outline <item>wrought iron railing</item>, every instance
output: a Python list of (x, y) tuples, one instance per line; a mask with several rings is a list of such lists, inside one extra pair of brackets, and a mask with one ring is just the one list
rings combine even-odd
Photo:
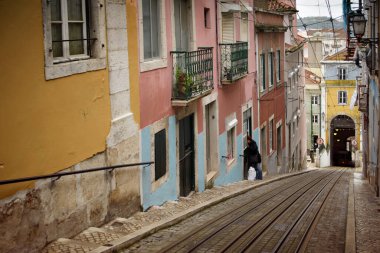
[(248, 42), (238, 42), (236, 43), (224, 43), (220, 44), (221, 58), (221, 82), (232, 82), (241, 78), (248, 74)]
[(172, 100), (189, 100), (203, 94), (204, 93), (213, 89), (213, 48), (209, 47), (198, 48), (198, 51), (175, 51), (171, 52), (173, 61), (173, 85)]

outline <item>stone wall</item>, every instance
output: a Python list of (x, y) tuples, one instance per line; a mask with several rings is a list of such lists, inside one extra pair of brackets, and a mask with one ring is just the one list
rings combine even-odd
[[(46, 244), (60, 237), (71, 237), (91, 226), (98, 226), (116, 217), (127, 217), (141, 210), (140, 197), (140, 167), (129, 167), (116, 169), (112, 172), (108, 171), (93, 172), (62, 177), (57, 180), (52, 179), (38, 180), (33, 188), (20, 192), (13, 196), (0, 201), (0, 248), (0, 252), (37, 252)], [(64, 171), (77, 171), (92, 168), (125, 163), (134, 163), (139, 162), (139, 135), (135, 135), (108, 150), (69, 168)]]

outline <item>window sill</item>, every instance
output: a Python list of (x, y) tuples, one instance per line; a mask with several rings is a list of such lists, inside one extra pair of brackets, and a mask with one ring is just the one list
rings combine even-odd
[(152, 179), (153, 179), (153, 182), (151, 184), (151, 188), (152, 192), (156, 191), (157, 189), (167, 181), (169, 174), (167, 170), (165, 174), (165, 175), (158, 179), (159, 180), (154, 180), (154, 176)]
[(98, 70), (107, 68), (106, 67), (106, 59), (104, 58), (96, 58), (92, 59), (88, 59), (68, 62), (57, 63), (52, 65), (46, 66), (45, 67), (45, 78), (46, 80), (50, 80), (68, 76), (81, 73), (85, 73), (85, 72)]
[(230, 169), (231, 169), (231, 168), (234, 164), (236, 161), (236, 159), (234, 158), (230, 158), (232, 159), (227, 160), (227, 168)]
[(161, 68), (163, 68), (167, 67), (167, 60), (166, 58), (162, 58), (160, 59), (156, 59), (148, 61), (142, 62), (140, 62), (140, 67), (141, 65), (140, 71), (143, 72), (149, 71)]
[(215, 171), (211, 171), (211, 172), (207, 174), (206, 178), (206, 182), (208, 182), (216, 176), (217, 172)]

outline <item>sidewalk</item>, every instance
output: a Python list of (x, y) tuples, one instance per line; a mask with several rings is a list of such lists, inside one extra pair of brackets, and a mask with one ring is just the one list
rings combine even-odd
[(354, 184), (355, 206), (355, 214), (356, 236), (356, 252), (380, 252), (380, 219), (379, 215), (380, 211), (380, 199), (376, 197), (375, 192), (371, 188), (367, 180), (362, 178), (362, 174), (357, 171), (354, 175)]
[(246, 180), (220, 187), (214, 187), (203, 192), (196, 192), (187, 197), (181, 197), (176, 201), (170, 201), (160, 206), (151, 207), (147, 212), (140, 212), (128, 218), (118, 218), (99, 228), (91, 227), (71, 239), (61, 238), (45, 247), (43, 253), (90, 252), (96, 253), (105, 252), (111, 252), (118, 249), (126, 247), (154, 232), (177, 223), (186, 218), (210, 206), (248, 191), (252, 189), (269, 183), (313, 170), (315, 168), (309, 168), (306, 170), (282, 175), (270, 176), (264, 176), (264, 180), (256, 181), (250, 181)]

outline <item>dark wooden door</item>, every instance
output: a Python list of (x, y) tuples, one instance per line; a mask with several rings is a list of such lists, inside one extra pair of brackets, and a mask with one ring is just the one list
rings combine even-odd
[(194, 116), (190, 115), (179, 121), (179, 166), (180, 188), (180, 196), (186, 196), (192, 191), (194, 191), (195, 187), (195, 179), (194, 156)]

